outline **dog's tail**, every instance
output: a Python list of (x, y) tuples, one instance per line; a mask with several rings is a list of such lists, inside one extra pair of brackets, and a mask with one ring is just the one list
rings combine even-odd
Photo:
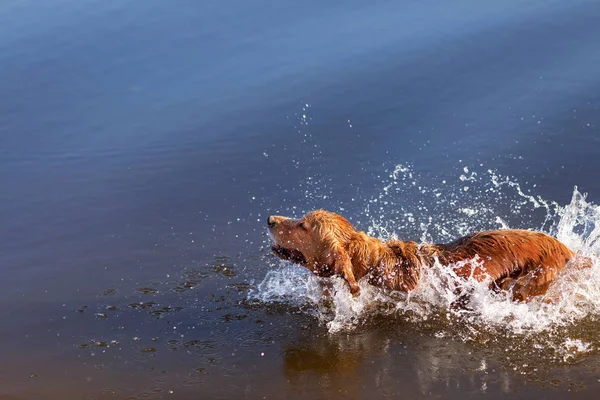
[(572, 269), (579, 270), (593, 267), (594, 261), (600, 261), (599, 257), (591, 256), (586, 256), (581, 253), (579, 250), (569, 262), (566, 267)]

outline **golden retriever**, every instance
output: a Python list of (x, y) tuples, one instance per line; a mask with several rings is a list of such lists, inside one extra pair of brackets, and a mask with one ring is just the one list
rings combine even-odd
[[(304, 266), (320, 277), (341, 276), (348, 283), (351, 293), (356, 297), (360, 292), (358, 281), (364, 277), (373, 285), (393, 290), (407, 292), (418, 286), (423, 268), (432, 267), (437, 260), (440, 264), (450, 266), (459, 277), (466, 279), (471, 277), (479, 281), (490, 279), (492, 289), (511, 291), (513, 300), (526, 302), (535, 296), (544, 294), (557, 275), (571, 260), (575, 260), (575, 253), (555, 238), (540, 232), (513, 229), (484, 231), (460, 238), (448, 244), (418, 244), (412, 241), (389, 240), (385, 243), (362, 232), (356, 230), (348, 220), (337, 214), (323, 210), (315, 210), (298, 219), (275, 216), (268, 217), (268, 226), (274, 242), (272, 250), (277, 256)], [(574, 263), (589, 267), (590, 260), (584, 257), (579, 257)]]

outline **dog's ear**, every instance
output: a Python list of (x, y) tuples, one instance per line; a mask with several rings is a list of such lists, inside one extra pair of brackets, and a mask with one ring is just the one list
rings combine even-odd
[(353, 270), (353, 266), (348, 252), (339, 245), (333, 247), (331, 255), (333, 258), (332, 262), (333, 266), (334, 273), (344, 278), (348, 284), (352, 295), (356, 297), (360, 294), (360, 289), (358, 284), (354, 276)]

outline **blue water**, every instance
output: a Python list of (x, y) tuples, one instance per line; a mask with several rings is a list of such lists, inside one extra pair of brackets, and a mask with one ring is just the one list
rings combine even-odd
[[(333, 392), (295, 389), (281, 369), (285, 352), (258, 364), (252, 352), (232, 361), (219, 353), (215, 367), (182, 356), (165, 345), (175, 319), (223, 347), (236, 346), (239, 331), (255, 337), (252, 346), (289, 344), (293, 335), (287, 329), (295, 317), (260, 315), (261, 324), (230, 328), (221, 320), (194, 325), (221, 295), (231, 314), (249, 314), (227, 287), (230, 278), (245, 284), (265, 275), (264, 220), (271, 213), (298, 213), (318, 207), (340, 210), (357, 222), (367, 223), (363, 207), (381, 188), (383, 179), (394, 164), (407, 163), (436, 182), (469, 166), (513, 176), (545, 198), (567, 204), (575, 184), (597, 203), (600, 195), (600, 4), (595, 1), (506, 1), (502, 2), (372, 1), (134, 1), (4, 0), (0, 6), (0, 297), (1, 304), (0, 353), (9, 367), (0, 367), (0, 398), (93, 398), (143, 396), (160, 371), (166, 371), (155, 398), (186, 387), (180, 398), (197, 398), (203, 392), (217, 397), (220, 376), (230, 376), (250, 386), (223, 388), (223, 398), (260, 397), (329, 397)], [(182, 306), (183, 310), (157, 321), (126, 306), (148, 296), (135, 289), (160, 287), (158, 303)], [(118, 354), (109, 360), (98, 361), (79, 345), (119, 335), (126, 325)], [(560, 398), (567, 390), (516, 384), (520, 397)], [(201, 288), (184, 296), (172, 291), (191, 270)], [(154, 334), (157, 349), (141, 361), (134, 335), (146, 340)], [(182, 378), (200, 364), (208, 372), (193, 385), (182, 385)], [(454, 392), (457, 398), (483, 394), (466, 383)], [(112, 304), (119, 308), (114, 317), (94, 316)], [(593, 382), (593, 368), (581, 369), (579, 380)], [(272, 382), (263, 388), (259, 386), (261, 364)], [(505, 216), (514, 226), (525, 222), (517, 215)], [(273, 339), (260, 332), (277, 323)], [(236, 271), (233, 279), (220, 266), (227, 263)], [(422, 397), (444, 393), (439, 387), (429, 394), (413, 392)], [(595, 399), (592, 385), (581, 396)], [(504, 391), (490, 388), (491, 397), (501, 397)], [(379, 357), (367, 350), (363, 362)], [(459, 372), (448, 379), (462, 381), (465, 375)], [(369, 392), (369, 383), (355, 389)], [(418, 357), (420, 343), (412, 349)]]

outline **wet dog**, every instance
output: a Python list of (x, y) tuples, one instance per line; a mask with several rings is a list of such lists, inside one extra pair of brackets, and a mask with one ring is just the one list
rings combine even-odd
[(356, 297), (360, 292), (358, 281), (365, 277), (371, 285), (407, 292), (418, 286), (423, 268), (432, 267), (436, 262), (452, 268), (459, 277), (465, 279), (472, 278), (478, 281), (489, 280), (491, 289), (509, 291), (515, 301), (528, 301), (535, 296), (544, 294), (558, 274), (570, 263), (586, 264), (591, 261), (583, 257), (575, 257), (575, 253), (555, 238), (540, 232), (513, 229), (484, 231), (460, 238), (448, 244), (418, 244), (412, 241), (391, 240), (383, 242), (355, 229), (349, 221), (340, 215), (322, 210), (316, 210), (299, 219), (295, 219), (279, 216), (269, 216), (268, 226), (274, 241), (272, 251), (279, 257), (304, 266), (320, 277), (341, 276), (348, 284), (351, 293)]

